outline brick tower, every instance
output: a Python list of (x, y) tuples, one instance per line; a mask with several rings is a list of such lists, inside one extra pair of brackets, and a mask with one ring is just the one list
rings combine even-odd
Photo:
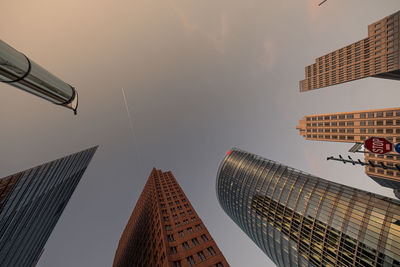
[(113, 266), (118, 267), (148, 266), (163, 267), (207, 266), (219, 267), (225, 267), (229, 265), (179, 185), (171, 172), (163, 172), (159, 170), (153, 169), (149, 177), (122, 235), (115, 256)]

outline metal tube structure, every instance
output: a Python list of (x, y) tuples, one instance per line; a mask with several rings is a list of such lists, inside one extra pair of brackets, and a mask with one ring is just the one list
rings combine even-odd
[(60, 105), (73, 110), (75, 115), (77, 113), (78, 101), (78, 95), (75, 88), (61, 80), (34, 62), (20, 52), (16, 50), (1, 40), (0, 41), (0, 81), (6, 83), (47, 100), (55, 104)]

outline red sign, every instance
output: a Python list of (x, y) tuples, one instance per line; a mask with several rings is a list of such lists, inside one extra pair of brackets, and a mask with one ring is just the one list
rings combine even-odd
[(364, 144), (365, 148), (366, 148), (373, 153), (380, 154), (384, 154), (389, 152), (392, 151), (392, 143), (385, 139), (386, 138), (376, 137), (372, 137), (366, 140), (365, 140)]

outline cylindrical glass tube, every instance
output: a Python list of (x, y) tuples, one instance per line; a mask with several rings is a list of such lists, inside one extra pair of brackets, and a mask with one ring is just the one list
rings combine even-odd
[(76, 90), (70, 85), (66, 83), (49, 72), (28, 58), (23, 54), (8, 45), (4, 42), (0, 40), (0, 81), (7, 83), (35, 95), (45, 99), (55, 104), (64, 106), (68, 108), (72, 109), (76, 112), (78, 102)]

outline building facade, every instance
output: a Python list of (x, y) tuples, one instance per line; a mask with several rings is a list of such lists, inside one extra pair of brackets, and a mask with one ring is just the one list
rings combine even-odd
[(153, 169), (150, 175), (121, 237), (115, 256), (113, 267), (145, 267), (149, 266), (160, 267), (186, 267), (190, 266), (225, 267), (229, 265), (180, 186), (171, 172), (163, 172), (159, 170)]
[[(299, 122), (299, 124), (296, 128), (302, 136), (308, 140), (344, 142), (355, 143), (362, 143), (371, 136), (383, 137), (395, 144), (400, 142), (400, 108), (388, 108), (384, 109), (378, 109), (341, 113), (321, 114), (304, 116)], [(379, 167), (365, 166), (365, 173), (378, 183), (383, 186), (395, 189), (400, 189), (400, 171), (385, 169)], [(365, 161), (371, 161), (377, 165), (382, 162), (387, 166), (394, 166), (400, 162), (400, 154), (394, 152), (384, 155), (369, 153), (365, 153)]]
[(4, 178), (0, 180), (0, 266), (34, 266), (37, 262), (51, 233), (87, 167), (97, 148), (97, 146), (89, 149), (67, 156)]
[(221, 164), (217, 176), (216, 187), (218, 200), (223, 209), (231, 218), (277, 266), (400, 266), (400, 202), (396, 200), (374, 194), (325, 180), (253, 154), (238, 149), (234, 149), (228, 152)]
[(368, 77), (373, 77), (400, 80), (400, 11), (395, 13), (368, 26), (368, 37), (333, 52), (317, 58), (315, 63), (305, 68), (305, 80), (300, 81), (300, 91), (303, 92)]

